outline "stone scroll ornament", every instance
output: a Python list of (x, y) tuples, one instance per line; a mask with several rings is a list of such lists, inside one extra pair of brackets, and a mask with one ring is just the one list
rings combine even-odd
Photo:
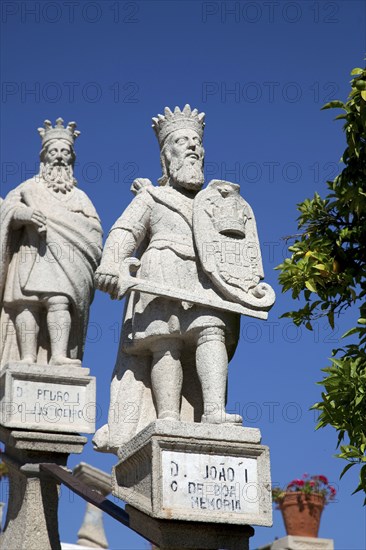
[(134, 181), (131, 189), (136, 196), (111, 229), (106, 242), (101, 263), (95, 274), (95, 286), (115, 299), (127, 298), (118, 354), (111, 385), (111, 399), (108, 423), (97, 431), (94, 440), (95, 448), (100, 451), (117, 453), (119, 448), (156, 418), (180, 421), (242, 425), (241, 416), (225, 412), (228, 363), (235, 351), (239, 336), (240, 314), (265, 319), (276, 298), (274, 292), (268, 284), (261, 282), (264, 276), (255, 219), (251, 207), (240, 195), (238, 185), (220, 180), (211, 181), (203, 190), (204, 178), (203, 169), (204, 151), (202, 143), (205, 115), (187, 105), (182, 110), (165, 108), (164, 114), (153, 119), (153, 128), (159, 141), (162, 175), (156, 187), (149, 179), (140, 178)]
[(39, 131), (42, 141), (41, 160), (39, 173), (12, 190), (1, 203), (0, 212), (1, 220), (0, 323), (0, 368), (4, 368), (7, 363), (16, 362), (27, 364), (73, 365), (80, 366), (88, 321), (89, 308), (94, 292), (93, 276), (100, 260), (102, 248), (102, 231), (99, 217), (91, 201), (83, 191), (77, 188), (73, 170), (75, 160), (74, 141), (79, 134), (73, 121), (65, 127), (60, 117), (54, 127), (48, 119)]

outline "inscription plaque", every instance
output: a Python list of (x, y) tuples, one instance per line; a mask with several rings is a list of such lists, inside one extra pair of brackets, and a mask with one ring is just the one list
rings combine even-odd
[(0, 423), (7, 427), (56, 432), (75, 433), (94, 433), (96, 410), (95, 397), (95, 379), (87, 375), (89, 371), (81, 368), (67, 367), (33, 366), (14, 364), (9, 364), (4, 370), (0, 380)]
[(189, 511), (190, 512), (203, 510), (212, 512), (241, 514), (255, 514), (259, 512), (259, 505), (257, 460), (253, 458), (192, 453), (162, 450), (163, 499), (163, 508), (170, 508)]
[(112, 478), (112, 493), (135, 508), (155, 518), (171, 520), (226, 524), (272, 526), (272, 515), (271, 484), (268, 447), (260, 445), (260, 432), (254, 429), (219, 425), (214, 428), (210, 425), (163, 420), (158, 419), (134, 438), (119, 449), (120, 461), (113, 469)]

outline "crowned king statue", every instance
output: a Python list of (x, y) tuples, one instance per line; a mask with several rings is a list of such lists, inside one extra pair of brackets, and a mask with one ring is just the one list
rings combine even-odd
[(118, 448), (155, 419), (222, 424), (242, 424), (241, 416), (225, 412), (228, 365), (238, 342), (240, 314), (264, 319), (276, 296), (270, 286), (260, 281), (264, 277), (255, 220), (251, 207), (239, 194), (239, 185), (215, 179), (204, 190), (204, 151), (202, 143), (205, 115), (187, 105), (182, 110), (165, 108), (165, 114), (153, 118), (153, 128), (158, 138), (163, 175), (156, 186), (147, 179), (136, 179), (131, 190), (136, 196), (110, 230), (105, 246), (101, 263), (95, 275), (96, 286), (114, 299), (127, 298), (117, 360), (112, 378), (110, 407), (108, 423), (97, 431), (93, 442), (97, 450), (117, 453)]
[(89, 307), (94, 294), (93, 276), (100, 259), (102, 247), (102, 230), (98, 215), (93, 205), (84, 192), (77, 188), (73, 170), (75, 160), (74, 141), (79, 134), (73, 121), (65, 127), (60, 117), (54, 127), (48, 119), (39, 130), (42, 140), (41, 161), (39, 174), (22, 183), (8, 194), (0, 208), (1, 230), (0, 309), (1, 313), (0, 368), (13, 361), (28, 364), (73, 365), (80, 366), (88, 321)]

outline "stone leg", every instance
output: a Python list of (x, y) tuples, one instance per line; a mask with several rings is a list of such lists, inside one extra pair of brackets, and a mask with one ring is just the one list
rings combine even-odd
[(69, 363), (75, 363), (75, 360), (68, 358), (68, 347), (71, 325), (71, 315), (69, 309), (69, 302), (67, 298), (63, 296), (55, 296), (48, 299), (46, 303), (47, 307), (47, 325), (50, 339), (51, 349), (51, 357), (50, 364), (55, 365), (61, 365)]
[(228, 359), (225, 342), (225, 335), (223, 329), (214, 327), (202, 330), (197, 341), (196, 358), (196, 363), (198, 375), (201, 383), (204, 406), (204, 413), (202, 417), (202, 422), (217, 423), (242, 423), (242, 418), (238, 415), (225, 413), (227, 379), (228, 373)]
[(156, 345), (156, 348), (152, 349), (153, 354), (151, 376), (152, 386), (157, 408), (157, 417), (160, 419), (180, 420), (180, 405), (183, 376), (180, 358), (181, 350), (181, 342), (177, 339), (171, 337), (166, 339), (159, 339)]
[(18, 313), (16, 314), (15, 321), (16, 332), (20, 355), (20, 361), (26, 363), (35, 363), (37, 358), (38, 337), (39, 331), (39, 309), (36, 305), (35, 307), (28, 306)]

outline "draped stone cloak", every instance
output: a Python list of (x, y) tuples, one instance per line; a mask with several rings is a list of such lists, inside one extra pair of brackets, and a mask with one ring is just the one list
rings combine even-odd
[[(16, 338), (14, 320), (17, 307), (29, 304), (38, 305), (46, 296), (61, 295), (68, 297), (71, 306), (71, 316), (72, 324), (70, 333), (69, 348), (70, 357), (81, 360), (87, 327), (89, 307), (94, 295), (93, 276), (100, 260), (102, 247), (102, 230), (98, 215), (93, 205), (84, 192), (75, 187), (66, 193), (55, 192), (37, 179), (33, 178), (21, 184), (7, 195), (0, 208), (1, 230), (0, 241), (1, 253), (0, 290), (1, 320), (0, 364), (2, 368), (7, 362), (20, 359)], [(34, 225), (25, 225), (16, 230), (11, 226), (15, 210), (25, 207), (34, 208), (42, 212), (47, 219), (45, 233), (38, 233)], [(50, 344), (43, 314), (39, 339), (39, 350), (37, 362), (47, 363), (50, 356)]]

